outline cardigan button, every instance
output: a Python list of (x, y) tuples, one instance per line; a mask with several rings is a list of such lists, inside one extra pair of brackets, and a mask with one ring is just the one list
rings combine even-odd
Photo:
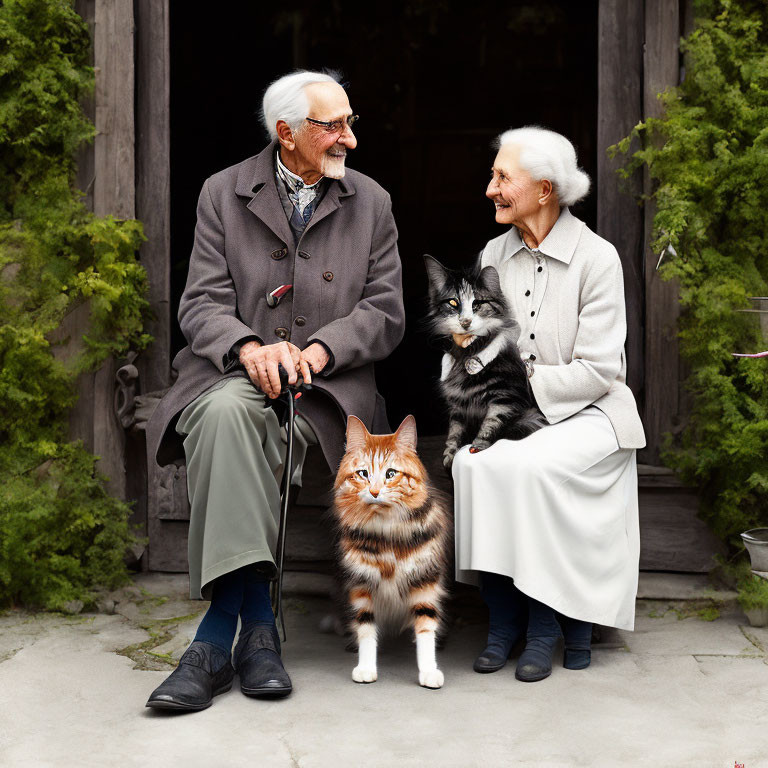
[(298, 253), (299, 256), (304, 259), (310, 259), (310, 254), (304, 251), (299, 250)]
[(306, 324), (306, 318), (302, 316), (297, 316), (294, 321), (297, 326), (302, 327)]
[(539, 266), (537, 269), (538, 272), (542, 272), (543, 268), (542, 266)]
[(535, 311), (531, 311), (531, 317), (535, 316)]
[(334, 278), (333, 272), (327, 271), (323, 273), (323, 279), (328, 282), (331, 282)]
[(535, 354), (531, 354), (530, 353), (529, 358), (531, 361), (535, 361), (536, 360), (536, 356)]
[(530, 290), (527, 290), (524, 295), (527, 297), (528, 296), (530, 296)]
[(275, 250), (271, 254), (271, 258), (275, 260), (279, 260), (283, 258), (287, 255), (287, 248), (283, 248)]
[(530, 334), (530, 339), (535, 339), (535, 334), (533, 333)]
[(283, 327), (279, 327), (274, 330), (276, 336), (281, 339), (286, 340), (289, 336), (289, 330)]

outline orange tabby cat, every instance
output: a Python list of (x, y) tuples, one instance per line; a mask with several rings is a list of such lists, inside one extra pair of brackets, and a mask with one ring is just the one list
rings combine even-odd
[(358, 640), (359, 660), (352, 673), (353, 680), (362, 684), (377, 680), (377, 637), (380, 629), (412, 627), (415, 634), (419, 683), (427, 688), (441, 688), (445, 679), (435, 659), (435, 641), (442, 624), (442, 603), (446, 593), (447, 555), (452, 525), (448, 499), (430, 486), (426, 471), (416, 452), (417, 437), (415, 419), (409, 415), (393, 435), (371, 435), (358, 418), (348, 417), (346, 450), (335, 481), (335, 502), (333, 511), (337, 526), (337, 550), (349, 609), (350, 627)]

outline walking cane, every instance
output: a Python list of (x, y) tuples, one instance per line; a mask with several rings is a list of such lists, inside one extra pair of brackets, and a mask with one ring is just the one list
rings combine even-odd
[(285, 546), (290, 487), (293, 470), (294, 421), (295, 411), (294, 403), (301, 395), (301, 389), (311, 389), (311, 385), (301, 383), (293, 386), (287, 384), (288, 374), (280, 364), (279, 369), (281, 385), (281, 396), (285, 396), (287, 401), (287, 446), (280, 492), (281, 505), (276, 552), (277, 575), (271, 586), (271, 600), (276, 622), (281, 628), (282, 640), (286, 641), (287, 637), (282, 610), (282, 585), (284, 565)]

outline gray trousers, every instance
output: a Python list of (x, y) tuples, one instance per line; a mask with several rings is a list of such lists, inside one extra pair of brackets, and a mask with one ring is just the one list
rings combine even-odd
[[(266, 396), (243, 377), (221, 380), (200, 395), (182, 411), (176, 426), (177, 433), (184, 437), (189, 501), (191, 510), (188, 545), (190, 599), (210, 599), (214, 580), (221, 575), (250, 564), (261, 562), (274, 563), (280, 512), (279, 484), (282, 476), (288, 433), (281, 428), (274, 410), (268, 406)], [(297, 414), (294, 431), (294, 472), (291, 483), (300, 486), (302, 468), (308, 445), (317, 444), (316, 436), (307, 421)]]

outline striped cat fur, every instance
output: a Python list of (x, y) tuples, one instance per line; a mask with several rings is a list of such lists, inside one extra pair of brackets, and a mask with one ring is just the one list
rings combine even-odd
[(450, 469), (455, 454), (462, 445), (471, 444), (470, 451), (474, 453), (486, 449), (499, 439), (522, 439), (547, 423), (536, 405), (528, 380), (527, 370), (517, 346), (521, 328), (512, 316), (502, 291), (497, 270), (492, 266), (455, 271), (447, 269), (430, 255), (424, 255), (429, 281), (429, 309), (427, 321), (432, 333), (446, 341), (447, 349), (443, 357), (440, 391), (449, 408), (449, 430), (443, 458), (445, 467)]
[(377, 680), (377, 645), (380, 632), (412, 629), (415, 637), (419, 684), (428, 688), (442, 688), (444, 677), (436, 662), (435, 643), (444, 626), (443, 610), (448, 574), (448, 556), (452, 530), (449, 498), (430, 486), (427, 473), (416, 452), (417, 436), (415, 418), (408, 416), (393, 435), (371, 435), (359, 419), (351, 415), (348, 419), (346, 449), (335, 481), (333, 513), (336, 527), (336, 549), (346, 603), (349, 627), (358, 642), (358, 663), (351, 674), (354, 682), (369, 683)]

